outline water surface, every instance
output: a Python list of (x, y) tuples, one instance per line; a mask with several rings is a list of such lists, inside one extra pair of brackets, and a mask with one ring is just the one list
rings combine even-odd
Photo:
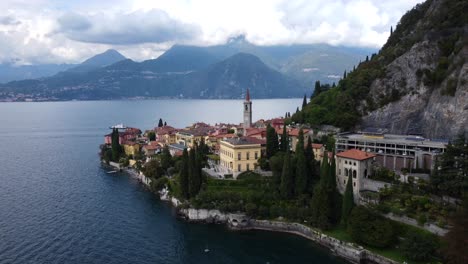
[[(240, 123), (242, 119), (242, 100), (148, 100), (144, 101), (109, 101), (30, 103), (4, 103), (0, 105), (0, 263), (329, 263), (341, 263), (338, 259), (306, 239), (292, 235), (258, 231), (238, 232), (229, 231), (223, 226), (186, 223), (175, 218), (173, 208), (167, 204), (159, 201), (136, 181), (123, 174), (106, 174), (98, 160), (98, 145), (103, 142), (103, 135), (109, 132), (108, 126), (121, 122), (144, 129), (154, 127), (160, 117), (174, 127), (182, 127), (196, 121)], [(283, 116), (286, 111), (293, 112), (303, 99), (288, 99), (284, 100), (253, 100), (253, 119)], [(207, 253), (203, 252), (206, 248), (211, 250)]]

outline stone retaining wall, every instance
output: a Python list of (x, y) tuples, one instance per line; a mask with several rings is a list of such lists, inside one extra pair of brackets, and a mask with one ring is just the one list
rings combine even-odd
[(345, 259), (350, 262), (355, 263), (362, 263), (366, 262), (382, 264), (394, 264), (399, 263), (369, 251), (352, 243), (344, 242), (324, 234), (319, 231), (304, 225), (297, 223), (293, 223), (276, 221), (249, 219), (245, 214), (240, 214), (223, 213), (218, 210), (196, 209), (190, 208), (188, 209), (181, 209), (180, 213), (185, 216), (187, 220), (192, 221), (211, 223), (226, 223), (230, 229), (239, 230), (253, 230), (251, 229), (290, 233), (304, 237), (328, 248), (334, 254)]

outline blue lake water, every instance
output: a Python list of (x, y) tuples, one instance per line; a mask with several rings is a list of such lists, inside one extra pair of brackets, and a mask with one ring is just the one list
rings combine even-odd
[[(343, 263), (310, 241), (293, 235), (257, 231), (235, 232), (218, 225), (191, 224), (175, 219), (173, 207), (158, 200), (135, 180), (123, 174), (106, 174), (98, 159), (98, 147), (103, 141), (103, 135), (109, 132), (108, 126), (119, 123), (146, 129), (153, 128), (160, 117), (174, 127), (183, 127), (196, 121), (240, 123), (242, 119), (242, 100), (149, 100), (145, 101), (106, 101), (27, 103), (4, 103), (0, 105), (0, 263), (273, 263)], [(286, 111), (294, 112), (303, 99), (282, 99), (278, 100), (253, 100), (253, 119), (283, 116)], [(203, 252), (205, 248), (211, 249), (208, 253)]]

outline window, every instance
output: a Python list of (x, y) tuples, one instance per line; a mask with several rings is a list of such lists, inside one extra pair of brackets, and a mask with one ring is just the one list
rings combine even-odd
[(355, 161), (353, 165), (356, 166), (356, 162)]
[(345, 159), (345, 164), (349, 164), (348, 163)]
[(258, 158), (258, 152), (255, 152), (255, 160), (259, 159)]
[(339, 169), (339, 175), (341, 175), (341, 169)]
[(246, 154), (246, 158), (248, 161), (250, 157), (250, 153), (248, 151)]
[(241, 160), (241, 153), (238, 153), (238, 160)]
[(246, 170), (249, 171), (250, 170), (250, 166), (249, 165), (251, 164), (246, 164)]
[(353, 183), (354, 187), (356, 186), (356, 182)]
[(367, 178), (367, 169), (365, 169), (364, 172), (364, 177)]
[(357, 173), (356, 170), (353, 170), (353, 178), (356, 178), (357, 177)]
[(241, 164), (238, 164), (238, 171), (241, 171)]
[(345, 176), (349, 176), (348, 173), (348, 169), (345, 168)]

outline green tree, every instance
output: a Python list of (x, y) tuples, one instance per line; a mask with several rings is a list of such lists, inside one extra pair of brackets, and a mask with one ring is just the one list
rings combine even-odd
[(196, 151), (193, 147), (189, 152), (189, 196), (191, 197), (195, 197), (198, 193), (200, 189), (201, 185), (201, 170), (199, 160), (197, 156)]
[(158, 123), (158, 127), (163, 127), (164, 125), (163, 126), (163, 122), (162, 118), (160, 118)]
[(402, 250), (403, 254), (411, 260), (420, 261), (425, 261), (430, 259), (430, 258), (438, 247), (438, 242), (437, 237), (429, 233), (423, 232), (409, 231), (405, 238), (400, 247)]
[(269, 159), (269, 165), (273, 175), (273, 178), (276, 188), (280, 188), (279, 187), (281, 183), (281, 179), (283, 168), (285, 155), (287, 155), (283, 152), (279, 152)]
[(283, 198), (288, 199), (292, 198), (292, 197), (294, 193), (294, 175), (292, 174), (291, 161), (290, 153), (291, 152), (287, 151), (284, 160), (281, 177), (280, 193)]
[(182, 197), (185, 199), (189, 199), (190, 198), (189, 187), (189, 168), (190, 164), (189, 157), (187, 149), (184, 149), (182, 157), (181, 166), (179, 176), (179, 183)]
[(324, 230), (331, 228), (332, 209), (330, 205), (330, 201), (328, 193), (324, 185), (322, 184), (317, 184), (314, 189), (310, 207), (311, 209), (310, 215), (311, 215), (310, 219), (310, 223), (314, 226)]
[(307, 103), (307, 101), (306, 94), (304, 94), (302, 106), (302, 110), (303, 109), (306, 107)]
[(266, 133), (267, 131), (266, 140), (267, 140), (266, 145), (266, 154), (268, 159), (272, 157), (278, 150), (278, 137), (274, 128), (269, 125), (271, 124), (268, 124)]
[(158, 160), (152, 159), (144, 165), (143, 172), (145, 176), (155, 180), (162, 177), (164, 173), (164, 171), (159, 162)]
[(171, 155), (169, 150), (168, 145), (165, 145), (162, 152), (160, 158), (161, 162), (161, 166), (165, 171), (173, 165), (172, 160), (172, 155)]
[(468, 145), (465, 136), (461, 133), (453, 143), (448, 145), (446, 151), (441, 155), (437, 157), (436, 164), (430, 179), (431, 181), (431, 186), (435, 192), (441, 195), (447, 195), (459, 198), (468, 190)]
[(308, 185), (307, 189), (311, 194), (312, 192), (315, 184), (319, 179), (318, 175), (317, 162), (315, 158), (313, 150), (311, 137), (308, 137), (308, 140), (307, 145), (305, 151), (305, 155), (307, 163), (307, 177), (308, 175), (307, 184)]
[(281, 136), (281, 143), (280, 147), (281, 151), (285, 152), (289, 150), (289, 139), (286, 128), (286, 125), (284, 125), (283, 128), (283, 132)]
[(342, 212), (341, 217), (341, 221), (343, 225), (346, 225), (348, 221), (350, 213), (355, 206), (354, 202), (354, 198), (352, 182), (352, 175), (350, 172), (349, 174), (343, 199)]
[(112, 157), (112, 161), (117, 162), (119, 161), (123, 151), (122, 148), (122, 147), (119, 142), (119, 134), (118, 129), (115, 129), (114, 127), (111, 137), (111, 143)]
[(305, 154), (304, 147), (304, 134), (302, 128), (299, 130), (298, 141), (296, 145), (296, 158), (297, 158), (295, 174), (295, 186), (294, 188), (296, 196), (306, 193), (307, 188), (307, 184), (308, 174)]
[(154, 141), (156, 140), (156, 136), (154, 131), (151, 131), (147, 133), (148, 138), (150, 141)]
[(359, 243), (362, 243), (369, 246), (380, 248), (384, 248), (393, 244), (397, 238), (392, 223), (388, 220), (370, 211), (362, 206), (358, 206), (353, 208), (353, 209), (348, 220), (348, 224), (347, 229), (353, 240)]
[(461, 264), (468, 263), (468, 245), (467, 241), (468, 235), (468, 196), (465, 196), (461, 207), (454, 216), (451, 220), (453, 226), (448, 233), (444, 236), (445, 245), (443, 251), (444, 255), (446, 259), (446, 263), (451, 264)]

